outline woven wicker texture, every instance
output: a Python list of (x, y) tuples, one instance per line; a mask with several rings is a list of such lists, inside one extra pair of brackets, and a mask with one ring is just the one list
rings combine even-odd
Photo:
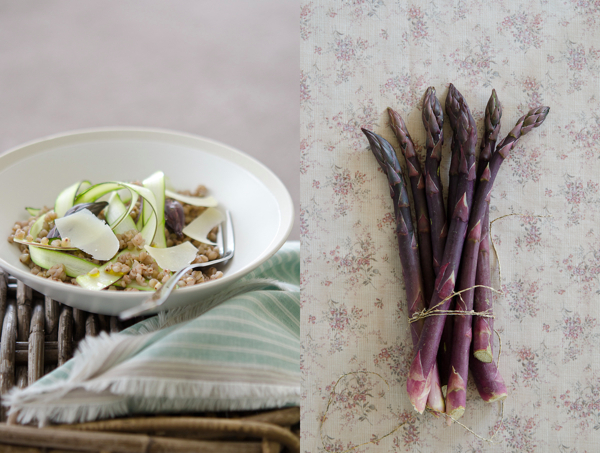
[[(299, 439), (296, 425), (299, 421), (299, 408), (289, 408), (276, 411), (228, 414), (208, 414), (202, 417), (179, 416), (118, 419), (74, 425), (49, 426), (43, 429), (16, 425), (8, 420), (4, 406), (0, 411), (0, 424), (0, 451), (23, 452), (45, 451), (51, 447), (52, 451), (171, 452), (195, 451), (212, 452), (278, 452), (282, 451), (299, 452)], [(123, 325), (116, 317), (92, 314), (63, 305), (32, 290), (22, 283), (0, 271), (0, 308), (1, 332), (0, 359), (0, 397), (14, 386), (25, 387), (70, 359), (79, 341), (88, 335), (97, 336), (101, 331), (116, 332), (141, 319), (135, 319)]]

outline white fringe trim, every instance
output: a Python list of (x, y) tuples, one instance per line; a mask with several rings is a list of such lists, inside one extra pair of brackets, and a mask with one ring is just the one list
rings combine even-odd
[(25, 406), (19, 409), (17, 419), (19, 423), (27, 424), (36, 421), (40, 427), (52, 423), (78, 423), (138, 414), (159, 414), (214, 411), (238, 411), (280, 408), (288, 406), (297, 406), (301, 403), (299, 395), (289, 397), (261, 397), (254, 399), (247, 398), (241, 399), (185, 399), (141, 398), (122, 397), (116, 401), (97, 402), (89, 404), (74, 403), (68, 404), (59, 404), (51, 407)]
[[(2, 404), (10, 407), (9, 414), (19, 411), (18, 420), (24, 424), (36, 419), (43, 425), (49, 419), (56, 422), (73, 423), (126, 415), (131, 411), (130, 403), (136, 399), (142, 410), (153, 412), (219, 410), (249, 410), (278, 407), (300, 403), (300, 385), (280, 386), (240, 383), (178, 381), (174, 380), (150, 380), (146, 378), (133, 378), (113, 380), (102, 380), (103, 373), (135, 355), (151, 342), (154, 335), (158, 331), (195, 318), (224, 302), (240, 294), (273, 286), (284, 291), (298, 291), (298, 287), (271, 279), (252, 279), (239, 282), (204, 302), (160, 313), (155, 317), (145, 321), (138, 331), (112, 334), (101, 333), (98, 337), (86, 337), (80, 344), (72, 360), (73, 365), (67, 380), (44, 386), (34, 385), (22, 390), (14, 388), (4, 397)], [(82, 388), (94, 396), (93, 401), (86, 405), (85, 400), (78, 399), (76, 403), (69, 402), (68, 393)], [(108, 391), (107, 401), (98, 401), (100, 394)]]
[[(130, 411), (128, 403), (125, 398), (119, 401), (113, 401), (102, 403), (97, 403), (84, 406), (74, 405), (70, 407), (55, 406), (53, 407), (27, 407), (19, 409), (17, 419), (18, 423), (27, 424), (37, 420), (39, 427), (43, 427), (49, 424), (49, 422), (60, 423), (69, 423), (69, 424), (124, 416), (128, 415)], [(11, 409), (9, 414), (16, 411)]]
[[(70, 423), (92, 421), (98, 419), (115, 417), (132, 413), (157, 413), (222, 410), (252, 410), (274, 408), (290, 405), (300, 405), (300, 384), (290, 386), (238, 383), (177, 381), (172, 379), (156, 381), (149, 378), (131, 378), (117, 381), (89, 382), (70, 389), (58, 399), (32, 399), (12, 405), (9, 413), (18, 412), (18, 422), (29, 423), (36, 420), (44, 425), (48, 420), (61, 423)], [(76, 395), (68, 396), (70, 390), (76, 391)], [(89, 393), (89, 402), (85, 399)]]

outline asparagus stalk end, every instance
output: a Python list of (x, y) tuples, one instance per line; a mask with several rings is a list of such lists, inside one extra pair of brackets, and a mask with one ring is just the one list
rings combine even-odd
[(414, 359), (409, 372), (409, 376), (407, 380), (407, 391), (412, 404), (416, 411), (420, 413), (424, 411), (431, 388), (431, 378), (433, 373), (429, 373), (427, 377), (425, 377), (421, 362), (420, 351), (419, 351)]
[(448, 392), (446, 396), (446, 414), (453, 418), (455, 421), (464, 415), (465, 409), (464, 401), (466, 400), (466, 384), (458, 372), (452, 367), (447, 388)]

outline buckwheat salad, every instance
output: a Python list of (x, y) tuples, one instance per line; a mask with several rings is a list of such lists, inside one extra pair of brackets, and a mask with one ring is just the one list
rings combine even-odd
[[(94, 290), (131, 291), (149, 291), (157, 289), (175, 272), (193, 263), (209, 262), (220, 257), (216, 242), (218, 229), (224, 218), (214, 197), (208, 196), (205, 186), (200, 186), (193, 191), (175, 191), (170, 188), (166, 176), (161, 172), (157, 172), (140, 182), (109, 181), (92, 185), (89, 181), (80, 181), (66, 188), (58, 195), (53, 208), (26, 208), (30, 216), (27, 220), (15, 222), (8, 240), (21, 250), (20, 261), (37, 276)], [(188, 272), (178, 283), (178, 287), (195, 285), (222, 277), (223, 273), (212, 266)]]

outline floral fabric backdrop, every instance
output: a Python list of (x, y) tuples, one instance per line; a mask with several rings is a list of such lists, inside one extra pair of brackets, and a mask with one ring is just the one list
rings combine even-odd
[[(357, 452), (546, 452), (579, 453), (596, 451), (600, 442), (600, 16), (600, 2), (591, 0), (484, 1), (303, 0), (301, 4), (301, 186), (303, 386), (302, 445), (303, 452), (341, 452), (358, 445)], [(386, 108), (390, 106), (402, 115), (422, 156), (425, 139), (421, 118), (421, 100), (427, 86), (434, 86), (443, 105), (450, 81), (463, 93), (481, 130), (485, 107), (494, 87), (503, 106), (501, 139), (528, 109), (545, 104), (552, 108), (544, 125), (524, 138), (501, 168), (491, 198), (491, 219), (514, 213), (493, 224), (492, 231), (502, 271), (495, 265), (494, 285), (505, 293), (495, 297), (496, 328), (503, 339), (499, 367), (509, 390), (502, 420), (499, 404), (484, 404), (470, 382), (466, 415), (460, 420), (484, 438), (498, 431), (495, 443), (488, 443), (456, 425), (447, 427), (443, 418), (417, 414), (410, 405), (405, 388), (408, 367), (412, 357), (403, 286), (387, 182), (368, 148), (360, 127), (374, 130), (398, 146), (387, 124)], [(442, 173), (447, 174), (451, 130), (446, 126)]]

